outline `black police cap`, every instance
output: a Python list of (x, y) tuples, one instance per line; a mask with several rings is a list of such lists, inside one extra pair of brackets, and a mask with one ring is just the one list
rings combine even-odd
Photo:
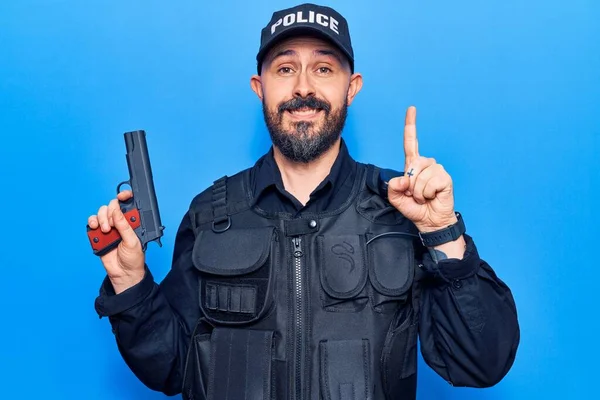
[(269, 23), (262, 29), (260, 47), (257, 56), (257, 70), (260, 75), (263, 60), (270, 49), (281, 40), (292, 37), (304, 35), (313, 35), (329, 41), (338, 47), (348, 59), (352, 72), (354, 72), (354, 55), (347, 20), (333, 8), (306, 3), (297, 6), (274, 12)]

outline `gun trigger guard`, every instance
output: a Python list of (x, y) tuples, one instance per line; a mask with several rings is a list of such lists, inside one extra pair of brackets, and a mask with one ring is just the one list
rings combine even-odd
[(120, 189), (123, 185), (127, 184), (127, 185), (131, 186), (131, 185), (130, 181), (124, 181), (120, 183), (119, 183), (117, 187), (117, 194), (119, 194), (121, 190)]

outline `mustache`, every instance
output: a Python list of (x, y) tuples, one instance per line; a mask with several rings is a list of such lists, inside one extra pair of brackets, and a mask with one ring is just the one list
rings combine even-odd
[(330, 103), (312, 96), (306, 98), (296, 97), (279, 105), (278, 110), (280, 114), (286, 111), (291, 111), (303, 108), (323, 109), (328, 114), (331, 109)]

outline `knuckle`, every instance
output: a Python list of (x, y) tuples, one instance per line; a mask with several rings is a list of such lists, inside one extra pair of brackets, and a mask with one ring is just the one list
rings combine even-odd
[(443, 175), (443, 173), (436, 165), (432, 165), (430, 168), (432, 178), (437, 178)]
[(119, 209), (118, 201), (117, 199), (113, 199), (109, 204), (109, 206), (108, 207), (111, 213), (112, 215), (112, 213), (115, 209)]
[(124, 227), (126, 231), (130, 231), (133, 232), (133, 229), (131, 225), (130, 224), (130, 219), (126, 217), (123, 214), (123, 219), (122, 217)]
[(99, 208), (97, 215), (99, 219), (104, 219), (107, 215), (107, 207), (108, 206), (104, 205)]
[(446, 181), (451, 180), (451, 178), (449, 174), (444, 169), (440, 169), (438, 174), (437, 175), (442, 179)]
[(129, 221), (124, 218), (123, 218), (121, 222), (123, 226), (123, 231), (126, 232), (128, 233), (126, 234), (133, 236), (134, 234), (134, 233), (133, 229), (129, 223)]

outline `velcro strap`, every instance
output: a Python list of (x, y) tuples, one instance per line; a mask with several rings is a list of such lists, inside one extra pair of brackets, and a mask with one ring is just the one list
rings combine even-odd
[(367, 339), (357, 340), (321, 341), (320, 346), (321, 388), (325, 400), (372, 400), (371, 381), (369, 373), (370, 369), (370, 351), (369, 342)]
[(212, 190), (212, 206), (213, 216), (215, 224), (223, 222), (227, 219), (227, 176), (224, 176), (215, 181)]
[(211, 361), (208, 394), (208, 399), (231, 400), (250, 400), (271, 399), (271, 377), (272, 373), (273, 331), (266, 331), (243, 329), (217, 328), (212, 331), (211, 344)]

